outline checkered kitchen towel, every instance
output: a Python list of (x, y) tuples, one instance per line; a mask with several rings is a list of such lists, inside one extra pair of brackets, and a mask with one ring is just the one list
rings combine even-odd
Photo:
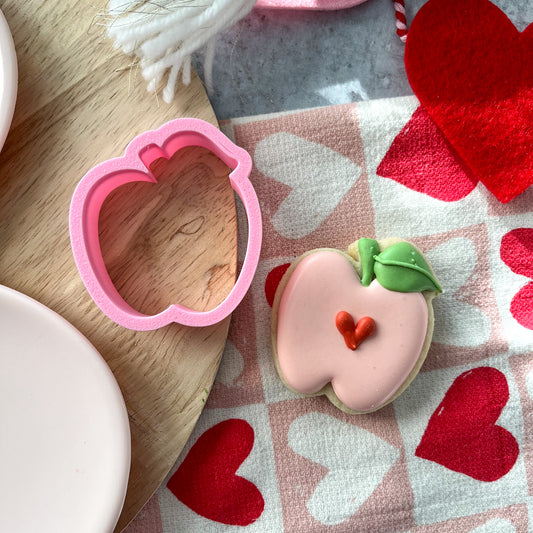
[[(494, 199), (461, 162), (413, 96), (231, 121), (224, 125), (225, 132), (254, 157), (253, 180), (264, 214), (264, 248), (254, 284), (234, 316), (220, 370), (204, 411), (188, 443), (167, 480), (129, 529), (127, 533), (172, 533), (180, 531), (313, 532), (520, 532), (528, 530), (533, 480), (533, 187), (506, 205)], [(384, 238), (392, 236), (411, 240), (426, 254), (446, 291), (435, 300), (435, 338), (421, 373), (402, 396), (379, 412), (355, 417), (341, 413), (324, 398), (301, 398), (286, 390), (274, 369), (269, 341), (271, 302), (277, 271), (305, 251), (319, 247), (345, 248), (360, 237)]]

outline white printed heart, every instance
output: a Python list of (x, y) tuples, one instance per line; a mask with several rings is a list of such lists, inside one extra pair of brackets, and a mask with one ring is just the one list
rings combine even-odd
[(307, 509), (314, 518), (325, 525), (335, 525), (343, 522), (353, 515), (375, 490), (399, 457), (399, 450), (366, 430), (343, 422), (333, 417), (320, 413), (309, 413), (298, 418), (292, 422), (288, 432), (288, 442), (294, 452), (327, 468), (329, 472), (320, 482), (306, 504)]
[(286, 132), (280, 132), (266, 137), (257, 144), (254, 154), (254, 162), (257, 169), (265, 175), (292, 188), (290, 194), (284, 199), (276, 213), (272, 216), (271, 221), (277, 232), (284, 237), (291, 239), (302, 238), (316, 230), (328, 217), (361, 175), (361, 168), (345, 156), (321, 144), (315, 143)]
[[(276, 337), (273, 344), (280, 374), (284, 382), (290, 389), (303, 394), (326, 393), (335, 404), (356, 412), (368, 412), (379, 408), (389, 401), (409, 378), (423, 352), (428, 330), (428, 303), (420, 292), (405, 293), (386, 289), (376, 279), (366, 287), (361, 284), (353, 259), (337, 250), (323, 249), (313, 251), (302, 257), (287, 274), (288, 279), (277, 309)], [(356, 325), (362, 317), (370, 317), (375, 323), (375, 332), (354, 349), (349, 348), (336, 320), (341, 311), (352, 316)], [(330, 382), (334, 395), (323, 388)]]
[(239, 378), (242, 374), (244, 369), (244, 360), (241, 354), (232, 342), (228, 340), (225, 347), (220, 367), (216, 377), (216, 381), (228, 387), (233, 387), (240, 386)]
[(466, 347), (473, 347), (481, 345), (488, 341), (491, 331), (491, 323), (489, 317), (478, 307), (459, 300), (456, 296), (457, 291), (465, 284), (471, 276), (477, 260), (474, 244), (469, 238), (452, 238), (425, 254), (427, 258), (439, 273), (439, 278), (446, 290), (433, 304), (436, 317), (433, 341), (437, 343)]

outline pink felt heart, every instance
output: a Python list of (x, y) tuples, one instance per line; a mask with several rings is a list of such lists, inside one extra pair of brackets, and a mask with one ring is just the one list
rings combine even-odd
[[(428, 326), (428, 306), (422, 293), (401, 293), (385, 289), (375, 279), (367, 288), (362, 285), (351, 258), (345, 254), (332, 250), (318, 250), (300, 259), (283, 291), (278, 310), (276, 349), (280, 372), (286, 384), (295, 391), (306, 394), (315, 394), (330, 382), (337, 397), (348, 408), (357, 411), (368, 411), (378, 408), (389, 400), (405, 381), (415, 366), (421, 354)], [(364, 335), (366, 339), (353, 350), (347, 346), (337, 327), (336, 318), (341, 310), (355, 317), (371, 317), (375, 323), (375, 332), (372, 336)]]
[(413, 90), (442, 132), (481, 182), (502, 202), (507, 202), (533, 184), (533, 90), (533, 26), (529, 27), (521, 34), (502, 11), (488, 0), (429, 0), (420, 10), (410, 26), (405, 56), (407, 74)]
[(417, 456), (440, 464), (454, 471), (459, 472), (481, 481), (489, 482), (498, 480), (513, 467), (518, 457), (519, 449), (515, 437), (507, 430), (496, 423), (509, 398), (509, 391), (507, 381), (503, 373), (493, 367), (480, 367), (463, 373), (454, 381), (430, 419), (428, 425), (416, 452)]

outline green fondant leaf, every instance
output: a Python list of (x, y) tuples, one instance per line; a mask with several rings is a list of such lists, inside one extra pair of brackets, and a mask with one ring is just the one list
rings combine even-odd
[(387, 248), (378, 255), (374, 256), (375, 263), (374, 268), (376, 278), (381, 285), (386, 288), (398, 292), (412, 292), (433, 291), (442, 292), (442, 288), (431, 272), (428, 264), (423, 256), (414, 246), (407, 242), (399, 242)]
[(358, 240), (358, 249), (361, 262), (362, 276), (361, 282), (364, 287), (369, 286), (374, 277), (374, 256), (379, 253), (379, 246), (376, 240), (367, 238), (363, 238)]

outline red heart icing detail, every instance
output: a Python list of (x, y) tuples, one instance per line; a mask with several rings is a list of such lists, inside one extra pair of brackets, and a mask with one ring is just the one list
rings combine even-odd
[(522, 192), (533, 183), (533, 92), (533, 29), (531, 25), (521, 34), (503, 12), (488, 0), (430, 0), (420, 9), (409, 30), (405, 55), (406, 69), (411, 86), (422, 104), (460, 156), (489, 190), (502, 202), (507, 202)]
[(370, 317), (365, 316), (360, 319), (357, 324), (355, 330), (355, 337), (356, 345), (358, 346), (365, 340), (374, 334), (376, 330), (376, 325), (374, 320)]
[(427, 112), (423, 107), (418, 107), (408, 122), (394, 140), (377, 169), (377, 175), (392, 179), (411, 189), (437, 199), (448, 202), (457, 201), (467, 196), (475, 187), (478, 180), (458, 155)]
[(511, 470), (517, 459), (519, 451), (517, 441), (509, 431), (495, 424), (509, 398), (508, 384), (503, 373), (493, 367), (481, 367), (465, 372), (456, 378), (430, 419), (428, 425), (420, 443), (416, 450), (415, 456), (438, 463), (451, 470), (462, 473), (477, 480), (489, 482), (498, 480)]
[(337, 329), (343, 336), (346, 346), (354, 352), (360, 344), (375, 333), (376, 328), (375, 321), (370, 317), (365, 316), (360, 319), (356, 325), (352, 316), (352, 315), (345, 311), (340, 311), (336, 316), (335, 321)]
[(254, 522), (263, 513), (264, 501), (261, 493), (254, 484), (235, 473), (247, 457), (252, 449), (254, 441), (254, 431), (246, 421), (239, 419), (229, 419), (218, 424), (204, 432), (193, 446), (178, 469), (166, 484), (169, 490), (183, 503), (198, 514), (211, 520), (230, 525), (246, 526)]

